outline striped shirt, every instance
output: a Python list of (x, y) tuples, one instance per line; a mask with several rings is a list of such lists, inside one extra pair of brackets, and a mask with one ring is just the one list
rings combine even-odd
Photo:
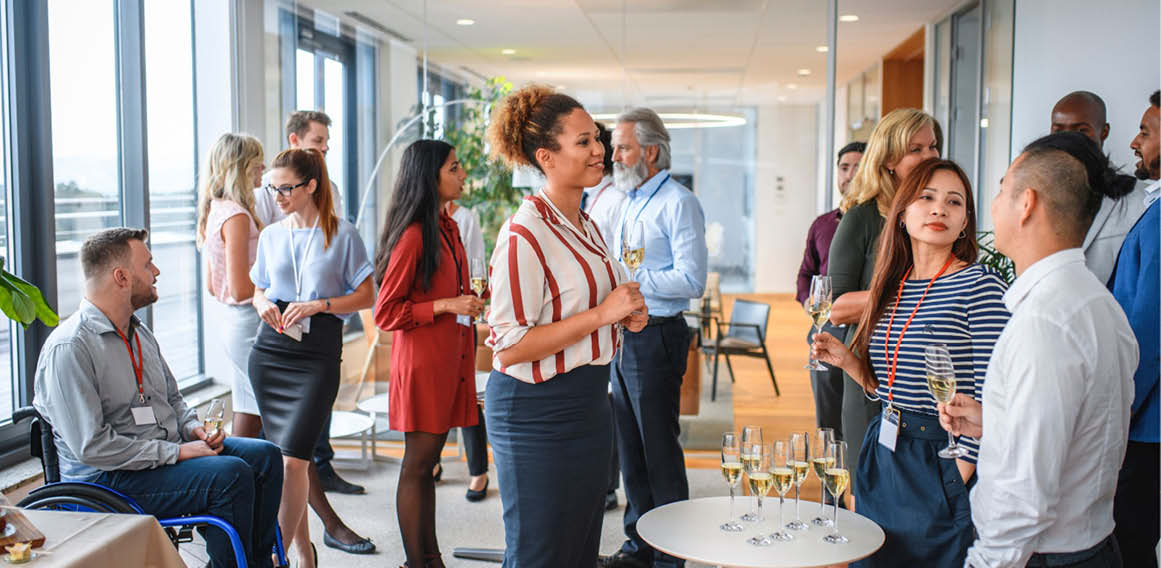
[[(974, 264), (957, 272), (940, 277), (931, 287), (907, 331), (899, 349), (898, 364), (893, 389), (893, 405), (901, 409), (937, 416), (936, 403), (926, 384), (925, 350), (928, 345), (939, 343), (946, 345), (951, 356), (956, 376), (956, 391), (982, 401), (984, 380), (993, 348), (1010, 316), (1002, 298), (1008, 286), (996, 271), (979, 264)], [(886, 402), (889, 394), (888, 373), (890, 363), (884, 349), (886, 343), (892, 358), (901, 330), (930, 282), (926, 279), (912, 279), (905, 282), (888, 341), (886, 335), (894, 300), (890, 302), (876, 326), (869, 348), (872, 366), (879, 383), (876, 394)], [(979, 446), (978, 440), (965, 436), (959, 440), (971, 453), (965, 460), (975, 464)], [(898, 288), (886, 292), (894, 296)]]
[[(518, 343), (533, 326), (554, 323), (595, 307), (618, 285), (627, 280), (626, 274), (620, 264), (614, 261), (597, 226), (587, 214), (581, 212), (583, 231), (574, 227), (542, 191), (526, 199), (500, 230), (491, 261), (491, 308), (487, 319), (492, 331), (486, 343), (496, 354)], [(502, 367), (497, 355), (493, 356), (493, 368), (525, 382), (539, 383), (586, 364), (608, 364), (620, 343), (617, 325), (608, 325), (593, 331), (590, 336), (544, 359)]]

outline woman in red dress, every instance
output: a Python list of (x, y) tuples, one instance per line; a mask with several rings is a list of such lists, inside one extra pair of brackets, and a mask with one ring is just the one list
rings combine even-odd
[(455, 222), (442, 211), (446, 203), (459, 198), (466, 175), (458, 161), (453, 147), (441, 141), (420, 140), (405, 149), (391, 204), (388, 209), (376, 253), (374, 274), (380, 286), (374, 318), (379, 329), (394, 330), (389, 421), (391, 430), (405, 432), (405, 450), (397, 488), (397, 515), (408, 567), (443, 567), (435, 532), (435, 491), (432, 473), (451, 428), (477, 425), (472, 319), (481, 313), (484, 302), (470, 292), (468, 260)]

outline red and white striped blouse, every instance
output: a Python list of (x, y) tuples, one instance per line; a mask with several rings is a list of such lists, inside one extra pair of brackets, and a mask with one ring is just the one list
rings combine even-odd
[[(574, 227), (542, 191), (526, 199), (514, 215), (501, 227), (491, 261), (491, 305), (488, 322), (492, 330), (486, 344), (497, 353), (518, 343), (533, 326), (550, 324), (595, 307), (617, 286), (628, 279), (624, 269), (611, 255), (596, 225), (585, 213), (581, 213), (583, 232)], [(542, 360), (502, 367), (497, 357), (493, 356), (493, 368), (525, 382), (538, 383), (586, 364), (606, 364), (611, 361), (620, 342), (619, 327), (615, 324), (598, 328), (588, 337)]]

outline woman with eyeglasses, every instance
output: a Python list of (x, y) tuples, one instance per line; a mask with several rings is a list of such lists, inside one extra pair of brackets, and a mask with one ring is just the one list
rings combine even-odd
[(233, 405), (232, 435), (243, 437), (257, 437), (261, 427), (257, 402), (249, 379), (248, 362), (260, 321), (251, 304), (255, 288), (248, 275), (255, 258), (261, 225), (256, 219), (253, 189), (259, 186), (264, 168), (264, 154), (260, 141), (246, 134), (225, 133), (212, 146), (200, 177), (196, 242), (207, 260), (207, 284), (209, 293), (219, 304), (218, 320), (221, 324), (217, 336), (231, 368), (231, 393)]
[(267, 438), (279, 446), (284, 457), (284, 478), (279, 520), (288, 551), (292, 543), (302, 567), (315, 567), (306, 514), (309, 466), (315, 446), (337, 394), (340, 378), (343, 322), (355, 312), (373, 304), (372, 268), (364, 245), (353, 225), (334, 216), (324, 155), (316, 150), (290, 149), (280, 153), (273, 161), (269, 190), (276, 193), (276, 202), (287, 218), (265, 228), (260, 235), (256, 260), (250, 274), (255, 287), (253, 306), (263, 322), (250, 358), (249, 370)]

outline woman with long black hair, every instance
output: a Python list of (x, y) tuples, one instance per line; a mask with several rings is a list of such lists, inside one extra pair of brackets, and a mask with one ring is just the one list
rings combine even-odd
[(405, 451), (397, 486), (396, 509), (408, 567), (443, 567), (435, 531), (435, 492), (432, 474), (450, 429), (477, 424), (472, 319), (482, 313), (483, 301), (470, 292), (469, 263), (455, 222), (444, 211), (444, 206), (460, 196), (466, 176), (451, 145), (440, 141), (419, 139), (405, 150), (390, 207), (387, 212), (375, 257), (374, 274), (381, 287), (375, 307), (375, 322), (380, 329), (394, 331), (389, 399), (389, 423), (392, 430), (405, 432)]

